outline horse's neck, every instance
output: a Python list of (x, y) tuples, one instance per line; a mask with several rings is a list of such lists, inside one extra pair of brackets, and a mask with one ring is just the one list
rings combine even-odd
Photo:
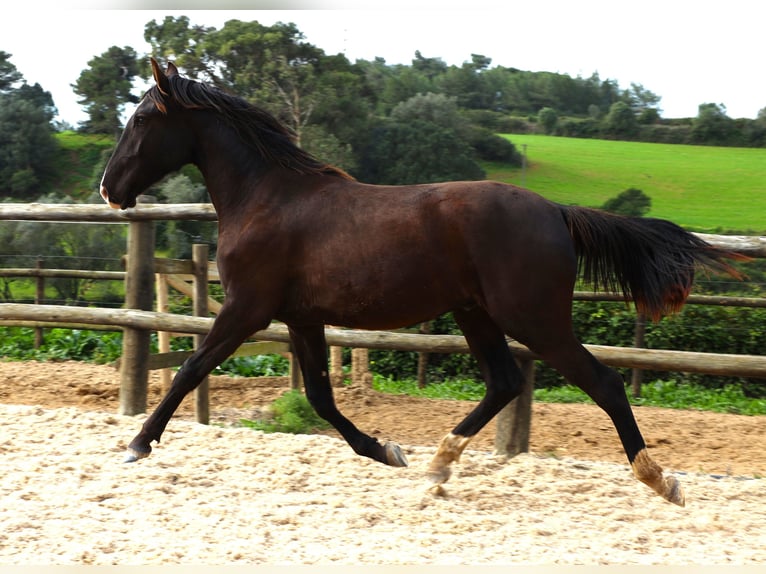
[(213, 137), (201, 138), (200, 152), (195, 163), (203, 175), (208, 192), (219, 216), (232, 210), (236, 210), (243, 200), (255, 193), (270, 167), (250, 148), (238, 140), (234, 143), (218, 134), (218, 138)]

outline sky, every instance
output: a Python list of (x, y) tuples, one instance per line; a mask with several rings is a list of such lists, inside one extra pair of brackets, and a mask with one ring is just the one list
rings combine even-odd
[[(427, 2), (388, 0), (383, 11), (378, 4), (346, 1), (273, 0), (223, 0), (215, 6), (232, 9), (207, 10), (205, 1), (192, 2), (133, 0), (61, 0), (37, 3), (13, 13), (6, 12), (0, 20), (0, 50), (12, 54), (11, 61), (29, 84), (37, 83), (52, 94), (60, 119), (74, 126), (87, 118), (71, 87), (92, 58), (114, 46), (134, 48), (139, 55), (149, 54), (149, 46), (143, 40), (144, 25), (153, 20), (162, 21), (165, 16), (187, 15), (192, 23), (221, 29), (228, 19), (256, 20), (265, 25), (293, 21), (308, 41), (329, 54), (345, 53), (349, 60), (383, 58), (390, 64), (410, 64), (417, 49), (426, 57), (442, 58), (448, 65), (460, 65), (476, 53), (492, 58), (492, 64), (533, 71), (552, 71), (586, 78), (597, 72), (600, 78), (614, 80), (625, 90), (634, 82), (659, 95), (663, 118), (694, 117), (703, 102), (724, 105), (729, 118), (754, 118), (766, 104), (766, 74), (762, 63), (764, 10), (758, 2), (735, 0), (715, 4), (646, 0), (630, 3), (598, 0), (539, 0), (520, 2), (489, 3), (484, 0)], [(142, 10), (148, 4), (161, 9)], [(240, 10), (243, 5), (262, 9)], [(277, 4), (290, 10), (273, 10)]]

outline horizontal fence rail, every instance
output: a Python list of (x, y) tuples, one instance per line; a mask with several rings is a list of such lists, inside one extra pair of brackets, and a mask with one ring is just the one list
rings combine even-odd
[(84, 204), (66, 205), (30, 203), (9, 203), (0, 205), (0, 220), (62, 222), (93, 223), (128, 223), (134, 221), (163, 221), (178, 220), (217, 221), (217, 215), (212, 204), (197, 203), (189, 204), (167, 204), (139, 203), (131, 210), (117, 210), (109, 208), (103, 204)]
[[(46, 322), (64, 322), (103, 326), (108, 325), (158, 331), (166, 330), (191, 334), (206, 334), (215, 319), (206, 317), (194, 317), (148, 311), (75, 307), (56, 305), (0, 304), (0, 320), (22, 320)], [(593, 355), (611, 366), (762, 378), (766, 378), (766, 356), (755, 355), (721, 354), (681, 351), (626, 348), (597, 345), (584, 345)], [(468, 345), (461, 335), (441, 335), (325, 328), (327, 343), (333, 346), (436, 353), (469, 353)], [(268, 329), (254, 333), (250, 339), (263, 341), (290, 342), (287, 326), (273, 323)], [(508, 341), (509, 349), (519, 358), (536, 359), (539, 358), (526, 347), (514, 341)]]
[[(217, 215), (212, 204), (202, 203), (172, 204), (139, 203), (131, 210), (118, 210), (106, 208), (104, 204), (87, 204), (65, 205), (30, 203), (9, 203), (0, 205), (0, 220), (64, 222), (127, 223), (134, 221), (157, 221), (180, 220), (217, 221)], [(716, 246), (732, 250), (753, 257), (766, 257), (766, 236), (732, 236), (697, 233), (695, 235)]]

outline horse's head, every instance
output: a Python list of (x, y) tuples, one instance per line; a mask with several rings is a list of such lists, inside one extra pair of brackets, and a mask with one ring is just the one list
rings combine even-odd
[(192, 160), (193, 139), (188, 117), (182, 107), (177, 104), (173, 95), (172, 78), (178, 74), (178, 70), (172, 63), (168, 63), (167, 71), (163, 72), (152, 57), (151, 64), (156, 85), (149, 89), (128, 122), (107, 165), (101, 182), (100, 195), (111, 207), (124, 209), (135, 206), (137, 196), (169, 173), (177, 170)]

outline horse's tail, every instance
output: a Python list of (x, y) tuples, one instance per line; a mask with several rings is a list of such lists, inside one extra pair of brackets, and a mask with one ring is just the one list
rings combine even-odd
[(593, 209), (571, 206), (559, 206), (574, 243), (582, 277), (595, 288), (622, 293), (626, 300), (633, 300), (637, 310), (656, 321), (664, 315), (679, 311), (683, 306), (691, 289), (696, 267), (727, 273), (740, 280), (743, 276), (729, 264), (726, 260), (749, 260), (746, 256), (716, 247), (669, 221), (658, 219), (622, 216)]

